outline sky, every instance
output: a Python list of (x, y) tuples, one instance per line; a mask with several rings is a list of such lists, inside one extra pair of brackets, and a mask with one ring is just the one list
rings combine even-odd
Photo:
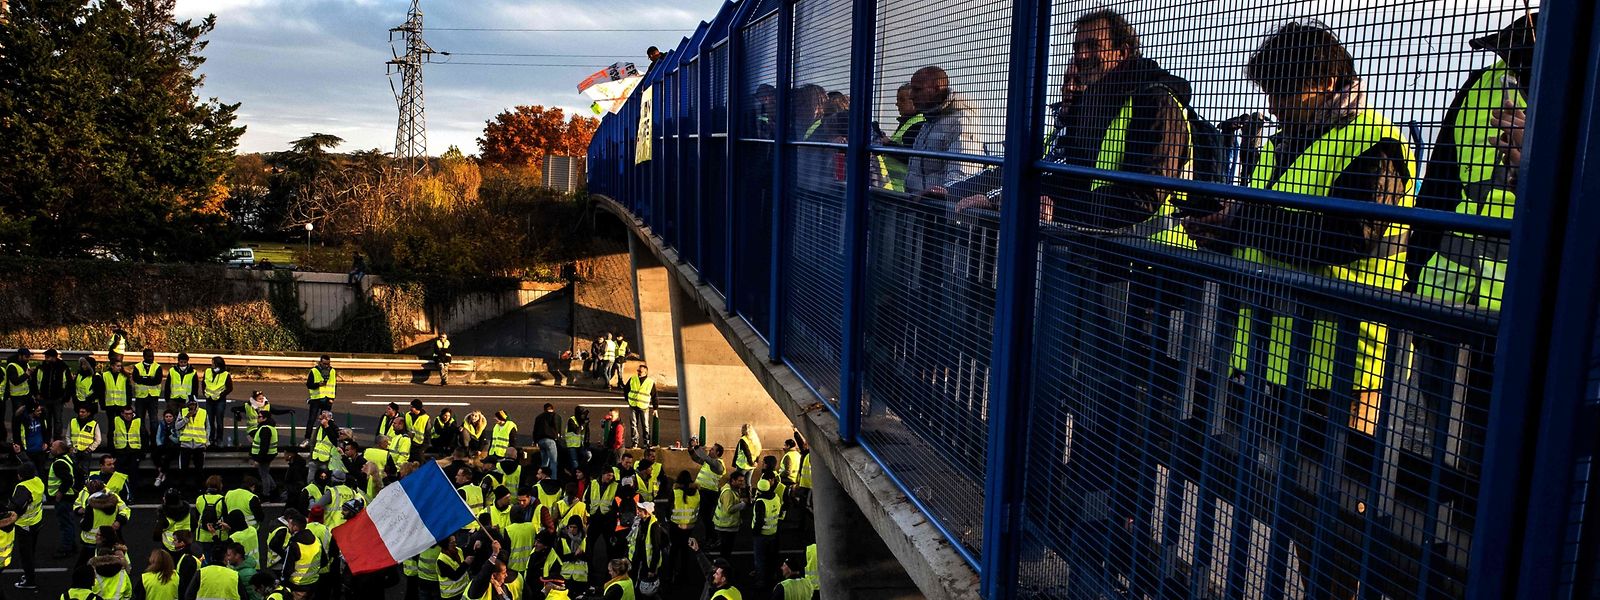
[[(314, 132), (334, 134), (347, 140), (340, 150), (379, 149), (392, 152), (398, 111), (384, 63), (391, 59), (389, 29), (403, 22), (410, 0), (177, 0), (179, 19), (199, 19), (214, 13), (219, 21), (204, 55), (202, 96), (240, 104), (238, 123), (247, 126), (239, 152), (268, 152), (286, 149), (290, 141)], [(722, 0), (421, 0), (425, 28), (521, 28), (562, 30), (553, 32), (427, 31), (424, 38), (434, 50), (457, 53), (423, 69), (430, 155), (438, 155), (452, 144), (473, 155), (486, 120), (515, 105), (541, 104), (588, 114), (588, 101), (575, 86), (588, 75), (620, 59), (635, 62), (642, 71), (648, 63), (643, 51), (652, 44), (670, 50), (702, 21), (714, 17)], [(471, 66), (468, 62), (577, 65), (558, 67)], [(585, 56), (465, 56), (469, 54), (544, 54)], [(628, 32), (601, 32), (594, 29), (624, 29)]]

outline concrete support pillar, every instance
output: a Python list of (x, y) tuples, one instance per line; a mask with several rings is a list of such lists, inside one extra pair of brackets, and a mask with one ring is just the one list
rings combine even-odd
[(673, 326), (676, 334), (680, 376), (678, 380), (684, 440), (698, 434), (699, 420), (703, 415), (707, 421), (706, 444), (720, 443), (727, 447), (730, 460), (742, 425), (747, 423), (755, 425), (766, 453), (781, 453), (783, 440), (792, 437), (793, 425), (714, 324), (703, 306), (694, 301), (694, 297), (679, 285), (671, 285)]
[(864, 515), (827, 468), (823, 461), (812, 461), (814, 513), (822, 600), (908, 600), (925, 598)]
[[(629, 235), (629, 249), (633, 269), (635, 314), (638, 330), (633, 337), (638, 353), (650, 367), (650, 374), (659, 386), (676, 388), (680, 381), (673, 319), (671, 298), (673, 285), (666, 268), (648, 248), (643, 247), (635, 236)], [(633, 374), (624, 372), (624, 377)]]

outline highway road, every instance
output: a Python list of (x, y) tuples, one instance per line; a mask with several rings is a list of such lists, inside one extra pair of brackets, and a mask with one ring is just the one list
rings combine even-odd
[[(398, 404), (403, 413), (412, 399), (421, 399), (429, 413), (437, 415), (440, 409), (448, 407), (458, 419), (475, 410), (490, 418), (496, 410), (505, 410), (525, 436), (545, 403), (552, 403), (564, 420), (578, 405), (587, 406), (596, 425), (605, 410), (616, 407), (626, 416), (626, 402), (621, 391), (545, 386), (513, 386), (413, 384), (368, 384), (340, 383), (334, 408), (338, 424), (356, 430), (358, 440), (368, 439), (375, 431), (377, 420), (390, 402)], [(242, 399), (255, 390), (264, 391), (276, 409), (295, 409), (294, 422), (302, 435), (307, 411), (305, 386), (295, 383), (259, 381), (238, 381), (233, 395)], [(660, 443), (669, 446), (679, 441), (679, 429), (671, 424), (678, 420), (677, 396), (665, 395), (658, 398), (660, 403), (659, 418), (668, 425), (661, 428)], [(287, 445), (289, 424), (280, 417), (280, 432)]]

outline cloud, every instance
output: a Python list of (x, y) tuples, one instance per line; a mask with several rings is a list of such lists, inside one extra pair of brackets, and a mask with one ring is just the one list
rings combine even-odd
[[(280, 151), (292, 140), (312, 132), (334, 133), (348, 140), (344, 147), (393, 149), (397, 110), (384, 63), (391, 58), (390, 29), (403, 21), (409, 3), (404, 0), (178, 0), (179, 18), (199, 18), (216, 13), (219, 22), (206, 53), (204, 95), (242, 104), (239, 122), (248, 126), (240, 151)], [(619, 59), (644, 63), (643, 49), (651, 45), (671, 47), (720, 8), (721, 0), (682, 0), (670, 3), (623, 0), (592, 1), (554, 0), (531, 3), (522, 0), (422, 1), (426, 28), (682, 29), (678, 32), (542, 32), (428, 31), (425, 38), (434, 49), (458, 53), (424, 69), (430, 153), (436, 154), (453, 144), (473, 153), (484, 122), (500, 111), (517, 105), (540, 104), (586, 114), (588, 102), (574, 87), (583, 77)], [(468, 62), (583, 65), (568, 67), (478, 66)], [(578, 57), (471, 56), (467, 54), (527, 54), (594, 55)]]

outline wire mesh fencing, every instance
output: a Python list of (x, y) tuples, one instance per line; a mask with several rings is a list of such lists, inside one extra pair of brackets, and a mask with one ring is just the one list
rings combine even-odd
[[(763, 0), (729, 28), (729, 45), (696, 36), (696, 60), (682, 59), (657, 84), (658, 151), (653, 167), (623, 166), (601, 189), (639, 192), (623, 202), (662, 226), (714, 285), (723, 278), (722, 239), (732, 240), (730, 286), (739, 313), (764, 335), (781, 335), (781, 358), (830, 407), (860, 410), (860, 442), (962, 553), (987, 568), (1003, 568), (980, 554), (987, 522), (1019, 530), (1021, 557), (1012, 593), (1027, 598), (1457, 598), (1471, 594), (1483, 530), (1508, 527), (1479, 507), (1485, 493), (1500, 333), (1526, 119), (1536, 70), (1539, 2), (1518, 0), (1214, 0), (1055, 0), (1040, 6), (1038, 129), (1025, 141), (1006, 139), (1008, 101), (1015, 92), (1013, 3), (877, 0), (870, 29), (853, 27), (858, 3), (841, 0)], [(1034, 310), (1023, 397), (992, 398), (996, 344), (996, 300), (1007, 289), (1030, 293)], [(1038, 187), (1040, 244), (1020, 250), (1025, 282), (1001, 281), (1000, 213), (1016, 194), (1003, 180)], [(1001, 403), (1025, 403), (1021, 421), (994, 425), (1027, 442), (1019, 464), (991, 472), (991, 416)], [(862, 330), (844, 331), (845, 285), (856, 264), (866, 264)], [(852, 47), (859, 42), (873, 57), (869, 98), (850, 98)], [(630, 139), (603, 129), (591, 154), (597, 162), (630, 160)], [(867, 195), (854, 197), (847, 143), (866, 137)], [(1574, 578), (1594, 571), (1594, 545), (1578, 538), (1561, 567)], [(866, 206), (865, 256), (854, 256), (845, 214)], [(985, 483), (1019, 477), (1021, 495), (1002, 504), (985, 497)], [(1587, 495), (1591, 454), (1576, 458), (1574, 483)], [(844, 390), (840, 367), (860, 369), (861, 394)], [(862, 364), (845, 366), (841, 349), (860, 339)], [(866, 130), (852, 130), (849, 110), (871, 111)], [(624, 110), (608, 127), (635, 128), (640, 116)], [(737, 166), (727, 178), (712, 173), (729, 158)]]

